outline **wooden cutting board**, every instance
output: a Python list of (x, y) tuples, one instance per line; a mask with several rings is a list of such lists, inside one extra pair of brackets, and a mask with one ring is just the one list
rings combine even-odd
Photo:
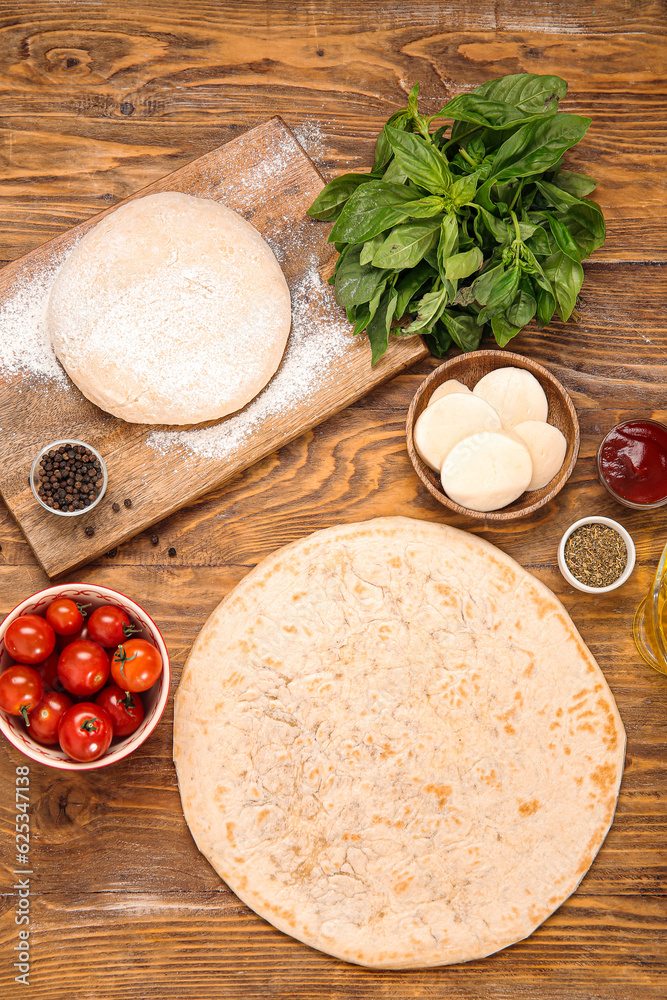
[[(336, 356), (321, 364), (306, 393), (290, 392), (280, 406), (258, 414), (238, 431), (244, 413), (224, 419), (231, 437), (240, 442), (223, 456), (204, 454), (171, 435), (168, 447), (157, 449), (148, 442), (156, 427), (130, 424), (109, 415), (88, 401), (71, 381), (37, 380), (28, 372), (0, 379), (0, 492), (46, 573), (52, 578), (92, 560), (257, 462), (428, 353), (420, 337), (393, 341), (384, 359), (371, 370), (369, 346), (365, 337), (354, 339), (346, 330), (338, 336)], [(299, 289), (299, 329), (303, 344), (332, 322), (340, 330), (345, 314), (334, 303), (331, 290), (313, 271), (314, 261), (324, 274), (333, 252), (327, 241), (329, 227), (306, 216), (306, 210), (324, 185), (319, 173), (281, 118), (275, 117), (130, 196), (126, 201), (154, 192), (173, 190), (221, 201), (247, 218), (276, 248), (295, 303), (295, 289)], [(109, 479), (106, 495), (94, 510), (75, 518), (65, 518), (43, 511), (29, 488), (29, 470), (35, 454), (48, 442), (69, 437), (93, 444), (106, 460)], [(41, 285), (78, 239), (116, 205), (6, 266), (0, 273), (0, 308)], [(310, 296), (302, 289), (316, 277), (318, 286)], [(112, 511), (113, 502), (120, 504), (120, 512)]]

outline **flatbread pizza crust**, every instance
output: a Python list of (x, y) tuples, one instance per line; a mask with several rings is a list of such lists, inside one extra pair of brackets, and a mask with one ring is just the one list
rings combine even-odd
[(623, 769), (625, 734), (615, 703), (602, 673), (558, 599), (506, 554), (481, 539), (450, 527), (396, 516), (322, 530), (275, 552), (256, 567), (213, 612), (191, 651), (175, 700), (174, 753), (184, 813), (198, 847), (237, 896), (280, 930), (324, 952), (367, 967), (400, 969), (456, 963), (483, 957), (526, 937), (572, 893), (592, 863), (612, 821)]

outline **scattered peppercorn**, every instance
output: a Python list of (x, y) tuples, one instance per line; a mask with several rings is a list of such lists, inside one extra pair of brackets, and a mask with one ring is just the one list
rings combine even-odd
[(112, 505), (112, 510), (116, 513), (120, 511), (120, 505), (116, 502), (115, 501)]
[(597, 523), (588, 523), (575, 530), (567, 540), (564, 551), (565, 561), (571, 573), (583, 584), (596, 588), (608, 587), (621, 576), (627, 564), (627, 551), (625, 543), (619, 533), (610, 526)]
[(104, 480), (100, 461), (83, 445), (65, 444), (43, 455), (37, 469), (37, 494), (45, 505), (55, 510), (73, 513), (84, 509), (92, 504), (100, 494)]
[(90, 537), (94, 536), (95, 530), (92, 526), (87, 526), (85, 529), (85, 534)]
[(174, 547), (170, 547), (168, 551), (168, 556), (173, 557), (177, 555), (177, 551)]
[(127, 497), (124, 501), (124, 506), (129, 509), (132, 505), (132, 500), (128, 498)]
[(117, 555), (118, 549), (117, 547), (114, 547), (106, 553), (106, 557), (109, 558), (113, 558)]
[(151, 537), (151, 543), (155, 546), (159, 544), (159, 537), (155, 534), (154, 533)]

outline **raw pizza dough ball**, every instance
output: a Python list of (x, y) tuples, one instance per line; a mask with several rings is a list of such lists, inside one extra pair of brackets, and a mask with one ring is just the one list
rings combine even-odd
[(480, 380), (473, 389), (473, 394), (487, 401), (499, 414), (504, 429), (509, 430), (519, 423), (530, 420), (546, 421), (548, 413), (548, 401), (539, 381), (529, 372), (518, 368), (506, 367), (491, 371)]
[(546, 485), (554, 477), (561, 467), (567, 450), (567, 440), (559, 429), (545, 422), (532, 420), (520, 423), (514, 427), (514, 433), (524, 441), (531, 455), (533, 471), (532, 477), (527, 489), (532, 490), (539, 489)]
[(471, 390), (466, 385), (455, 379), (450, 379), (440, 385), (431, 396), (427, 406), (430, 406), (438, 400), (449, 394), (456, 393), (470, 394)]
[(464, 438), (479, 431), (490, 430), (501, 430), (502, 425), (499, 416), (489, 404), (470, 393), (450, 393), (426, 408), (419, 417), (415, 425), (413, 438), (416, 450), (424, 462), (435, 471), (439, 472), (444, 458), (454, 446)]
[(266, 385), (280, 364), (290, 329), (291, 313), (289, 289), (274, 254), (256, 230), (236, 213), (216, 202), (176, 192), (167, 192), (136, 199), (112, 212), (86, 234), (71, 253), (56, 278), (48, 304), (48, 324), (55, 351), (72, 380), (93, 403), (128, 422), (190, 424), (219, 418), (243, 407)]
[(532, 477), (532, 464), (529, 451), (522, 442), (507, 434), (490, 432), (481, 432), (465, 438), (453, 448), (443, 462), (441, 477), (443, 488), (449, 497), (457, 503), (472, 510), (483, 512), (497, 510), (514, 501), (527, 489)]

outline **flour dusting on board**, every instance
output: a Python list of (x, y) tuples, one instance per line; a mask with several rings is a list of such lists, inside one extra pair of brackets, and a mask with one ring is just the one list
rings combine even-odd
[(58, 362), (50, 342), (46, 323), (47, 307), (51, 289), (64, 258), (69, 250), (54, 259), (37, 274), (27, 269), (25, 274), (19, 274), (15, 277), (13, 293), (0, 304), (0, 376), (21, 375), (25, 383), (24, 389), (37, 382), (54, 381), (64, 388), (68, 383), (68, 379)]

